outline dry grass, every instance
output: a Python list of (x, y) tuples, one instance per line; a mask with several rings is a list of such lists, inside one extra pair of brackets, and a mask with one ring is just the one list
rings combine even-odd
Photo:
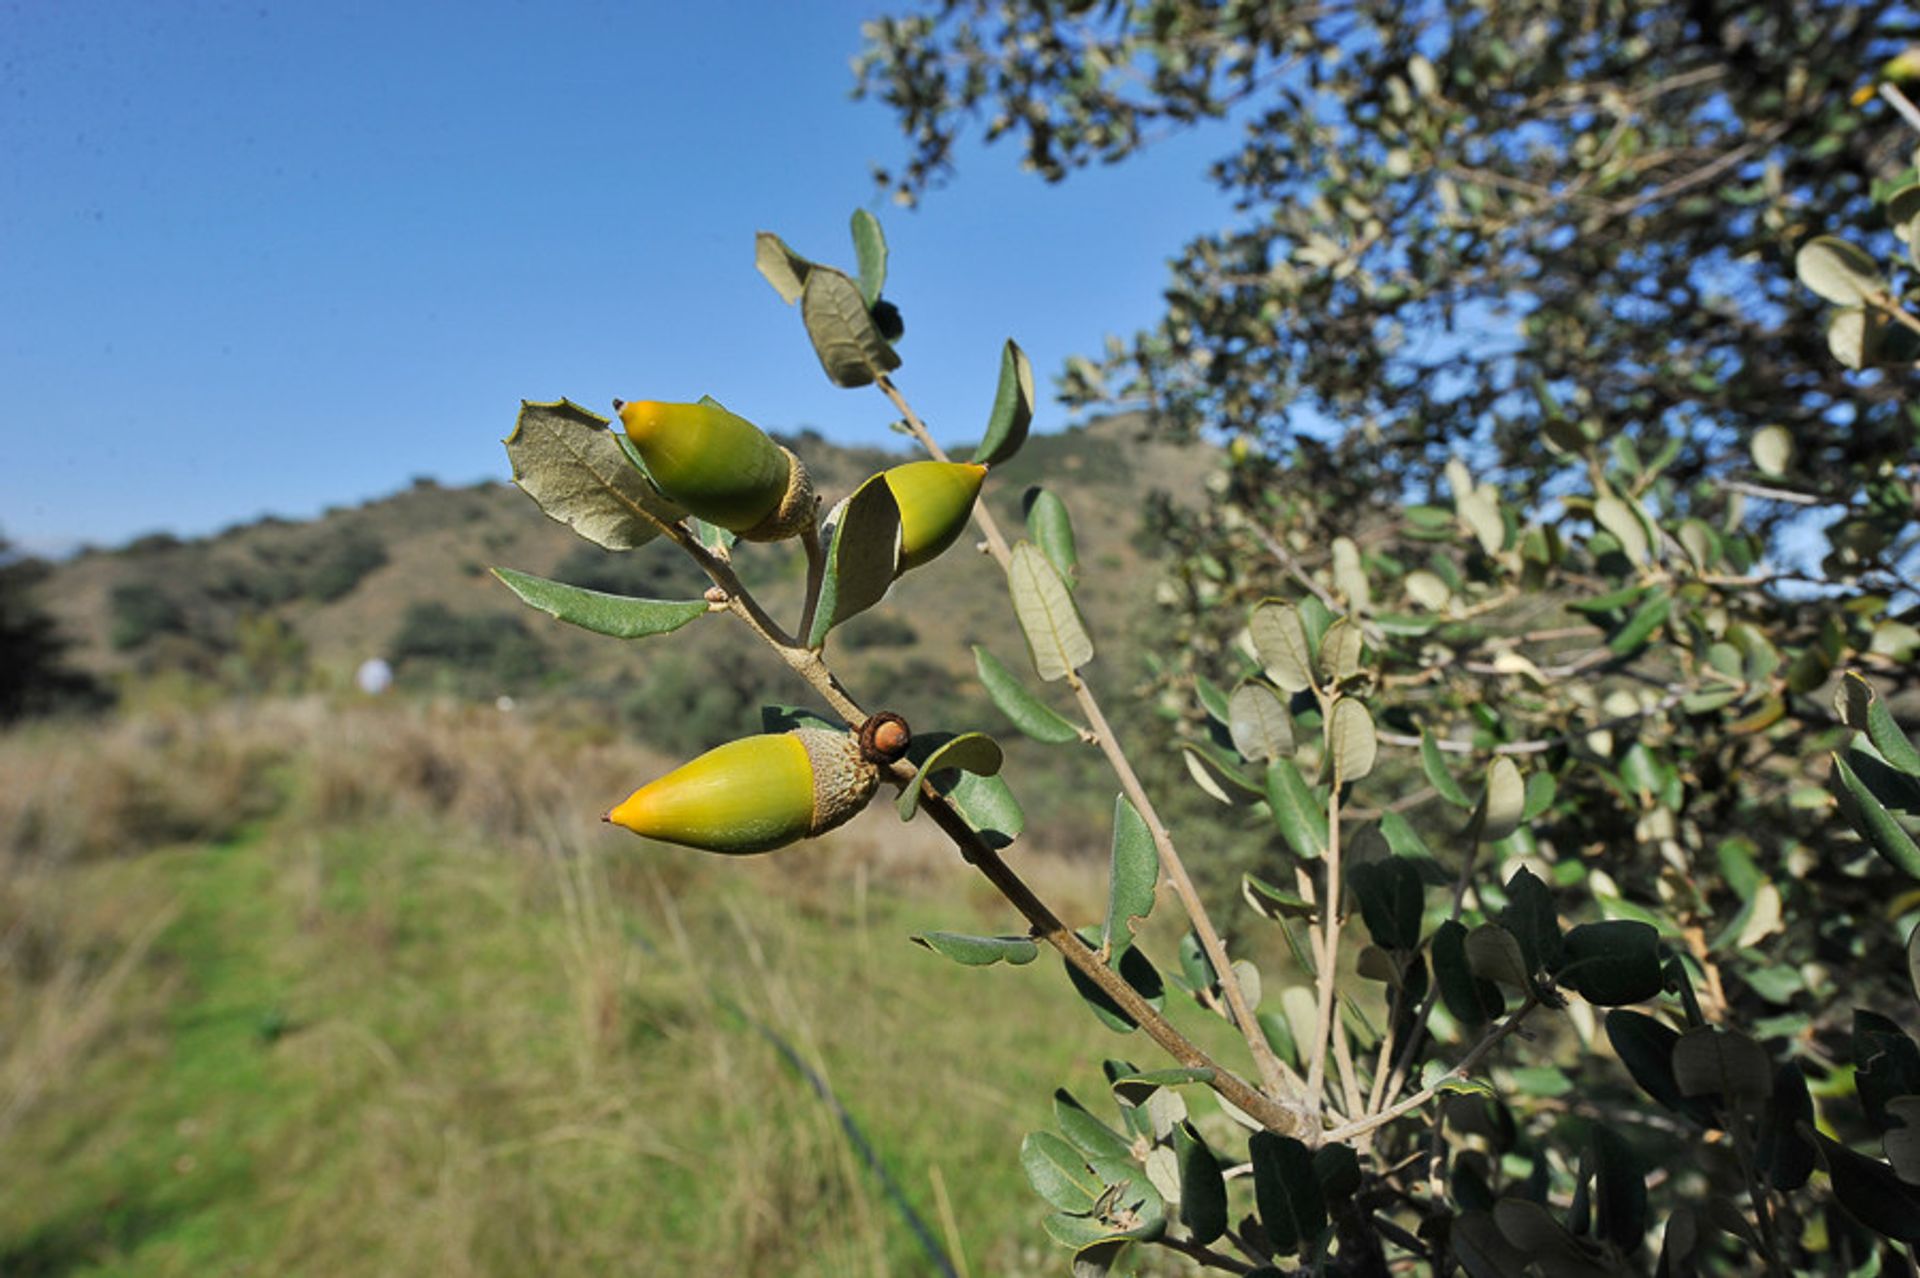
[[(1078, 1012), (1064, 982), (1040, 969), (959, 970), (905, 942), (929, 926), (1008, 931), (1019, 925), (923, 820), (903, 828), (884, 804), (820, 846), (754, 859), (649, 849), (599, 823), (598, 812), (665, 763), (594, 728), (466, 707), (311, 700), (152, 710), (123, 722), (0, 737), (0, 1042), (0, 1176), (33, 1187), (0, 1204), (0, 1270), (195, 1273), (207, 1268), (318, 1274), (750, 1273), (890, 1275), (929, 1272), (925, 1257), (832, 1110), (772, 1044), (784, 1042), (847, 1104), (919, 1215), (940, 1235), (943, 1203), (972, 1274), (1052, 1271), (1014, 1153), (1061, 1081), (1095, 1093), (1100, 1057), (1126, 1047)], [(1024, 852), (1016, 860), (1069, 917), (1097, 918), (1104, 896), (1085, 864)]]

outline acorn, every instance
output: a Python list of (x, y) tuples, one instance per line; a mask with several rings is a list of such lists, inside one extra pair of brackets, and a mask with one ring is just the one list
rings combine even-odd
[(801, 459), (752, 424), (709, 400), (696, 403), (669, 403), (654, 401), (614, 401), (627, 434), (639, 452), (656, 487), (673, 502), (699, 518), (729, 530), (749, 541), (776, 541), (799, 534), (814, 521), (816, 505), (812, 482)]
[(930, 461), (907, 463), (882, 473), (899, 509), (901, 529), (901, 573), (929, 562), (948, 548), (964, 531), (988, 468), (983, 464)]
[(741, 854), (767, 851), (838, 828), (864, 808), (876, 792), (882, 767), (904, 756), (911, 738), (904, 720), (892, 713), (870, 716), (858, 734), (815, 728), (752, 736), (721, 745), (644, 786), (606, 814), (604, 819), (649, 838), (720, 853)]

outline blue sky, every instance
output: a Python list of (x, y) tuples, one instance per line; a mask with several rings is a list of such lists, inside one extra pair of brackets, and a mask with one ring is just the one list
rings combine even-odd
[[(1049, 187), (1019, 171), (1012, 147), (965, 152), (959, 179), (912, 212), (882, 204), (868, 173), (904, 154), (886, 109), (849, 99), (861, 23), (884, 3), (511, 3), (27, 0), (0, 7), (0, 272), (4, 461), (0, 466), (0, 532), (30, 549), (113, 544), (154, 529), (195, 535), (271, 513), (299, 518), (393, 490), (424, 474), (452, 484), (506, 476), (500, 441), (521, 399), (716, 398), (771, 429), (814, 427), (841, 441), (886, 441), (891, 412), (876, 391), (840, 391), (827, 384), (790, 310), (752, 270), (753, 232), (772, 228), (806, 255), (851, 264), (846, 219), (861, 204), (881, 214), (894, 253), (888, 290), (907, 318), (899, 383), (943, 438), (966, 440), (985, 421), (1004, 338), (1019, 340), (1045, 383), (1066, 357), (1154, 319), (1169, 257), (1190, 234), (1230, 216), (1204, 179), (1205, 161), (1228, 142), (1219, 132), (1178, 137), (1144, 159)], [(1067, 420), (1049, 406), (1041, 429)]]

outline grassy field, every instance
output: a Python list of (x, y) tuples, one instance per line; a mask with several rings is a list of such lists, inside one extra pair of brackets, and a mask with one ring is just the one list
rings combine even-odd
[[(1, 737), (0, 1046), (0, 1274), (915, 1274), (936, 1272), (902, 1204), (969, 1275), (1065, 1272), (1017, 1165), (1020, 1136), (1047, 1121), (1053, 1086), (1098, 1098), (1101, 1058), (1149, 1048), (1100, 1028), (1047, 959), (1027, 968), (960, 969), (907, 941), (921, 929), (1014, 930), (1018, 922), (921, 822), (902, 828), (883, 804), (825, 844), (744, 860), (646, 846), (597, 822), (598, 812), (663, 763), (597, 728), (466, 706), (302, 700), (144, 707), (98, 726), (36, 727)], [(1072, 918), (1099, 917), (1101, 867), (1026, 851), (1018, 862)], [(815, 1083), (829, 1087), (883, 1169), (877, 1172)]]

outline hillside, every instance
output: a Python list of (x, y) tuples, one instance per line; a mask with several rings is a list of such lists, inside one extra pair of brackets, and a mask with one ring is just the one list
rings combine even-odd
[[(769, 666), (740, 633), (713, 621), (700, 641), (635, 649), (566, 627), (520, 606), (486, 569), (498, 564), (620, 593), (689, 598), (706, 584), (666, 545), (615, 555), (581, 541), (505, 482), (454, 489), (419, 480), (406, 490), (300, 523), (269, 518), (196, 541), (154, 535), (114, 550), (90, 551), (58, 566), (42, 595), (76, 643), (75, 662), (109, 678), (182, 671), (244, 686), (344, 688), (362, 660), (385, 656), (406, 684), (486, 697), (595, 696), (661, 730), (664, 745), (684, 749), (739, 729), (739, 716), (769, 697)], [(990, 478), (986, 497), (1011, 528), (1021, 525), (1021, 495), (1042, 480), (1060, 494), (1074, 515), (1084, 572), (1079, 602), (1104, 643), (1097, 678), (1124, 680), (1131, 671), (1128, 638), (1155, 576), (1136, 541), (1146, 496), (1157, 489), (1183, 505), (1202, 499), (1207, 452), (1142, 440), (1138, 417), (1119, 417), (1036, 438)], [(1019, 655), (1019, 635), (992, 562), (962, 546), (938, 566), (901, 580), (886, 603), (836, 633), (837, 660), (860, 695), (913, 715), (916, 702), (945, 713), (972, 687), (971, 642), (987, 642), (1005, 658)], [(787, 442), (806, 457), (826, 501), (835, 501), (868, 475), (909, 455), (839, 447), (810, 434)], [(741, 574), (782, 617), (796, 610), (805, 570), (797, 548), (741, 547)], [(771, 700), (799, 693), (775, 687)]]

